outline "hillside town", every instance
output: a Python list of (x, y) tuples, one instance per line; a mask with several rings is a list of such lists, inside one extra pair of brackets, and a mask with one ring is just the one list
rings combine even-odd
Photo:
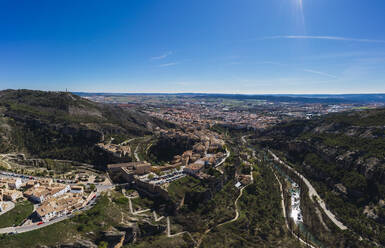
[(16, 203), (26, 199), (34, 204), (34, 211), (27, 221), (31, 224), (37, 220), (43, 223), (59, 217), (67, 215), (86, 206), (95, 196), (95, 192), (85, 191), (85, 185), (80, 185), (59, 183), (50, 178), (38, 179), (34, 179), (15, 177), (10, 173), (3, 172), (0, 181), (0, 211), (3, 212), (9, 211)]
[(222, 164), (231, 153), (226, 149), (225, 142), (218, 135), (206, 129), (199, 130), (187, 129), (183, 131), (171, 129), (167, 130), (158, 129), (156, 135), (159, 139), (176, 140), (182, 140), (195, 141), (191, 149), (184, 151), (180, 154), (173, 156), (172, 160), (161, 165), (152, 164), (146, 161), (139, 161), (126, 163), (110, 164), (107, 166), (111, 178), (127, 183), (133, 184), (138, 189), (150, 194), (158, 194), (168, 199), (167, 193), (167, 189), (170, 183), (188, 175), (195, 177), (202, 180), (212, 177), (203, 171), (206, 169), (215, 168)]

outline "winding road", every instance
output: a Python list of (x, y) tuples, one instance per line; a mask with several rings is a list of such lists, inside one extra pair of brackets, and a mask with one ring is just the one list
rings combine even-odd
[(0, 157), (1, 155), (0, 162), (4, 163), (7, 167), (7, 169), (11, 169), (12, 168), (10, 164), (8, 163), (7, 158), (8, 154), (1, 154)]
[(137, 162), (138, 161), (139, 163), (140, 159), (137, 152), (139, 147), (139, 144), (138, 144), (135, 149), (134, 152), (134, 156)]

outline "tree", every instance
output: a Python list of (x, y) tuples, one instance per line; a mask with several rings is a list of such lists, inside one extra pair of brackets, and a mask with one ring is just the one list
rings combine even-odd
[(95, 191), (96, 187), (94, 184), (90, 184), (89, 187), (91, 191)]
[(108, 243), (104, 241), (101, 241), (98, 246), (98, 248), (107, 248), (108, 247)]

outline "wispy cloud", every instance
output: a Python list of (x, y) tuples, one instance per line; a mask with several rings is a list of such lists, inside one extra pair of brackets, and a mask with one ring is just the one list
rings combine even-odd
[(260, 62), (260, 64), (266, 64), (280, 66), (289, 66), (286, 64), (281, 63), (270, 61), (262, 61), (264, 62)]
[(158, 65), (158, 67), (168, 67), (172, 66), (177, 65), (180, 63), (178, 62), (170, 62), (172, 63), (167, 63)]
[(173, 54), (173, 53), (172, 51), (168, 51), (162, 54), (163, 55), (151, 57), (151, 60), (160, 60), (164, 59)]
[(338, 77), (324, 72), (308, 69), (303, 69), (303, 71), (311, 73), (320, 75), (332, 78), (336, 78)]
[(272, 36), (262, 38), (264, 39), (310, 39), (325, 40), (344, 41), (362, 42), (371, 43), (385, 43), (385, 40), (368, 39), (352, 38), (348, 37), (330, 36), (319, 36), (299, 35), (281, 35), (279, 36)]
[(327, 73), (315, 70), (309, 69), (304, 69), (293, 67), (293, 64), (287, 64), (275, 62), (269, 61), (265, 61), (260, 63), (261, 64), (265, 64), (279, 66), (290, 67), (298, 71), (302, 71), (306, 72), (320, 75), (325, 76), (331, 78), (338, 78), (337, 76)]

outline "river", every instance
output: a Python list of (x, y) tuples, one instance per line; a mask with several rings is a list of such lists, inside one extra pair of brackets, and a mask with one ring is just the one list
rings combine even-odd
[(285, 178), (288, 182), (289, 190), (291, 198), (290, 213), (289, 215), (293, 220), (298, 227), (301, 234), (301, 237), (307, 237), (307, 240), (311, 241), (311, 243), (312, 243), (321, 248), (322, 248), (326, 247), (306, 228), (306, 224), (303, 221), (303, 217), (301, 207), (301, 189), (298, 183), (297, 183), (288, 175), (283, 171), (280, 169), (279, 165), (274, 164), (274, 168), (278, 171), (281, 176)]

